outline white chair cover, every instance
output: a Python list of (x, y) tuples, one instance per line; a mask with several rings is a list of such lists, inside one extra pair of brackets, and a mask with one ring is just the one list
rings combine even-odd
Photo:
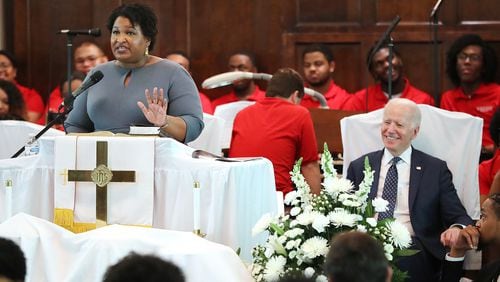
[(243, 109), (255, 103), (254, 101), (237, 101), (239, 102), (234, 102), (221, 105), (216, 107), (214, 114), (214, 116), (222, 118), (225, 122), (224, 130), (221, 141), (221, 145), (223, 149), (231, 147), (230, 146), (233, 124), (236, 114)]
[[(478, 164), (481, 146), (482, 128), (483, 120), (461, 112), (451, 112), (427, 105), (418, 104), (422, 114), (422, 120), (419, 133), (412, 144), (417, 149), (446, 161), (453, 175), (453, 180), (457, 193), (468, 213), (474, 219), (478, 219), (480, 214), (478, 176)], [(383, 108), (372, 112), (346, 117), (341, 120), (341, 130), (344, 149), (344, 156), (343, 174), (346, 175), (350, 162), (369, 152), (382, 149), (383, 145), (380, 134), (380, 129), (383, 113)]]
[(191, 148), (207, 151), (213, 154), (220, 155), (222, 154), (222, 146), (221, 141), (224, 131), (225, 120), (219, 117), (204, 113), (203, 118), (205, 126), (204, 126), (203, 130), (198, 138), (188, 144)]

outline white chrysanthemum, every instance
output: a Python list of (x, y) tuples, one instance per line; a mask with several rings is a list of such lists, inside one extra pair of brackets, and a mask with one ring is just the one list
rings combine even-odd
[(264, 253), (265, 257), (270, 258), (274, 253), (274, 247), (273, 249), (270, 245), (266, 247)]
[(327, 254), (328, 250), (328, 242), (329, 241), (324, 238), (317, 236), (310, 238), (303, 243), (301, 247), (302, 252), (303, 251), (305, 259), (306, 258), (313, 259), (319, 256), (324, 256)]
[(285, 195), (284, 202), (285, 204), (290, 205), (292, 204), (292, 201), (296, 199), (298, 195), (297, 193), (298, 192), (294, 190), (289, 192)]
[(254, 226), (252, 230), (252, 236), (255, 236), (261, 233), (267, 229), (272, 221), (273, 221), (273, 219), (270, 213), (267, 213), (263, 215), (262, 216)]
[(265, 266), (264, 275), (264, 279), (267, 281), (274, 281), (278, 280), (280, 276), (284, 273), (284, 267), (286, 263), (286, 258), (282, 256), (276, 256), (271, 258), (267, 261), (267, 262)]
[(322, 214), (316, 211), (312, 211), (312, 212), (305, 210), (305, 211), (297, 216), (296, 220), (298, 224), (306, 226), (312, 224), (315, 218), (322, 215)]
[(356, 214), (352, 214), (348, 211), (342, 208), (336, 208), (336, 209), (328, 214), (328, 217), (333, 225), (337, 227), (345, 226), (354, 227), (356, 224), (361, 218), (360, 216)]
[(385, 255), (388, 261), (392, 261), (393, 259), (393, 258), (392, 254), (386, 253), (385, 254)]
[(312, 226), (317, 232), (322, 233), (324, 232), (326, 227), (330, 224), (330, 222), (329, 218), (321, 214), (317, 216), (316, 216), (313, 221)]
[(392, 221), (385, 224), (389, 231), (389, 240), (395, 247), (400, 249), (407, 248), (411, 245), (412, 242), (410, 234), (408, 230), (404, 225), (399, 222), (395, 221)]
[(310, 267), (307, 267), (304, 271), (304, 276), (307, 278), (311, 278), (315, 273), (315, 272), (314, 268)]
[(315, 282), (328, 282), (328, 278), (324, 275), (320, 275), (316, 278)]
[(302, 211), (300, 207), (293, 207), (290, 211), (290, 215), (292, 216), (296, 216)]
[(384, 244), (384, 251), (387, 253), (392, 254), (394, 251), (394, 247), (390, 244)]
[(304, 230), (300, 228), (294, 228), (289, 230), (284, 233), (284, 236), (286, 236), (290, 238), (294, 238), (304, 233)]
[(341, 203), (345, 206), (348, 207), (360, 207), (361, 205), (361, 203), (357, 200), (359, 199), (354, 199), (350, 198), (345, 200)]
[(259, 274), (263, 269), (263, 267), (259, 264), (255, 264), (255, 263), (251, 265), (251, 267), (252, 275), (255, 276)]
[(372, 204), (374, 208), (375, 212), (385, 212), (387, 209), (389, 202), (382, 198), (378, 197), (372, 200)]
[(323, 182), (322, 184), (325, 189), (325, 190), (329, 195), (334, 196), (338, 195), (340, 193), (344, 193), (353, 189), (353, 185), (351, 181), (348, 180), (343, 178), (333, 177), (326, 177)]
[(367, 231), (366, 227), (363, 225), (359, 224), (358, 226), (357, 224), (356, 230), (360, 232), (366, 233)]
[(374, 218), (366, 218), (366, 222), (372, 227), (375, 227), (377, 224), (377, 220)]

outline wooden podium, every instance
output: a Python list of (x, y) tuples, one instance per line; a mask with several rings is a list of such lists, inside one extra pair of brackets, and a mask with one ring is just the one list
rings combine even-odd
[(350, 111), (314, 108), (309, 109), (312, 119), (316, 135), (318, 150), (320, 153), (323, 152), (323, 144), (326, 142), (330, 151), (336, 153), (343, 153), (342, 139), (340, 125), (340, 120), (345, 117), (358, 114), (365, 113), (361, 111)]

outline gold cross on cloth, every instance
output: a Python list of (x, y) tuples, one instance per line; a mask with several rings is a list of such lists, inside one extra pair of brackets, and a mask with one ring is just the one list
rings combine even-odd
[(96, 141), (96, 167), (92, 170), (68, 170), (68, 181), (83, 182), (92, 182), (96, 184), (96, 219), (107, 223), (107, 184), (111, 182), (135, 182), (135, 171), (123, 171), (111, 170), (107, 167), (108, 157), (108, 143), (105, 141)]

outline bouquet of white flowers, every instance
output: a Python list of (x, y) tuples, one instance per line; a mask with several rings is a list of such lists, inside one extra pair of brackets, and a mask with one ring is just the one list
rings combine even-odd
[[(264, 244), (256, 246), (253, 251), (252, 276), (258, 281), (275, 281), (286, 275), (304, 275), (309, 278), (314, 278), (318, 281), (327, 281), (323, 268), (325, 257), (329, 249), (330, 240), (335, 234), (346, 231), (354, 230), (368, 233), (383, 244), (387, 259), (393, 264), (395, 257), (414, 254), (415, 252), (407, 249), (411, 244), (411, 237), (406, 227), (392, 219), (378, 221), (374, 218), (375, 212), (384, 212), (387, 208), (388, 202), (380, 198), (369, 200), (368, 196), (373, 179), (373, 172), (370, 167), (367, 159), (365, 160), (364, 179), (357, 190), (349, 180), (339, 178), (333, 166), (333, 159), (325, 143), (324, 153), (321, 158), (321, 166), (324, 177), (321, 193), (317, 195), (311, 195), (309, 186), (300, 172), (301, 160), (297, 161), (291, 174), (291, 178), (298, 189), (287, 194), (284, 201), (292, 207), (288, 216), (274, 217), (268, 214), (264, 215), (257, 223), (251, 232), (255, 235), (267, 231), (269, 236)], [(394, 272), (392, 281), (403, 281), (407, 274), (400, 271), (393, 265)]]

